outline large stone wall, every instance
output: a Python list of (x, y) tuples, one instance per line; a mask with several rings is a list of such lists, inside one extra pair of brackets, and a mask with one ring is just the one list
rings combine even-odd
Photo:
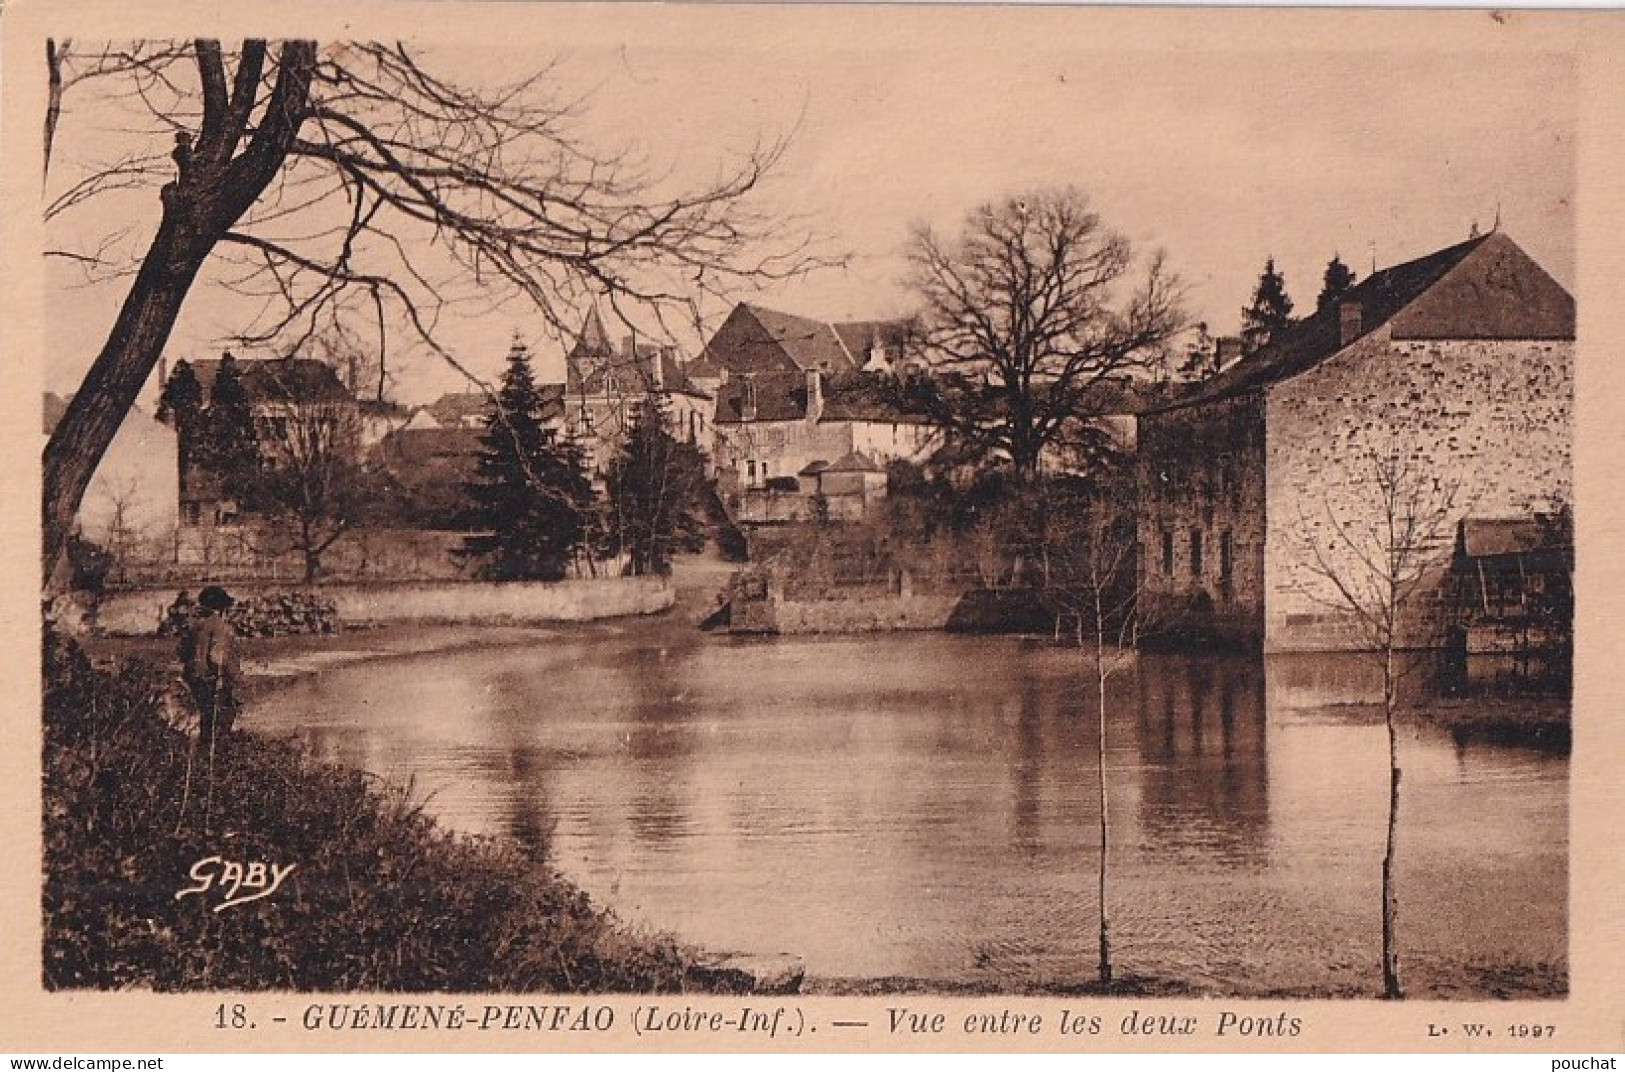
[[(675, 600), (671, 584), (662, 578), (636, 577), (552, 582), (449, 582), (321, 585), (314, 591), (334, 604), (341, 624), (436, 623), (520, 624), (586, 620), (655, 613), (669, 608)], [(104, 599), (96, 611), (96, 629), (112, 635), (150, 635), (177, 592), (166, 588), (123, 592)], [(241, 598), (289, 589), (270, 586), (233, 586), (232, 593)]]
[[(1442, 566), (1459, 520), (1464, 517), (1517, 517), (1549, 508), (1555, 497), (1572, 501), (1572, 341), (1395, 340), (1384, 327), (1314, 369), (1267, 388), (1265, 615), (1265, 644), (1268, 651), (1356, 647), (1359, 639), (1349, 617), (1334, 610), (1341, 597), (1322, 564), (1348, 581), (1364, 574), (1351, 542), (1364, 543), (1383, 514), (1377, 459), (1397, 458), (1392, 470), (1433, 516), (1429, 557)], [(1424, 613), (1414, 617), (1407, 638), (1421, 644), (1431, 639)]]
[(1148, 623), (1154, 629), (1210, 638), (1236, 644), (1256, 645), (1261, 637), (1265, 548), (1262, 398), (1256, 393), (1143, 417), (1138, 431), (1140, 576)]

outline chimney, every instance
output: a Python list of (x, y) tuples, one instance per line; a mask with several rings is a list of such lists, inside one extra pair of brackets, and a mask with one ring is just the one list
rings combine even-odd
[(1339, 303), (1340, 331), (1340, 346), (1347, 346), (1362, 333), (1362, 323), (1363, 309), (1360, 302), (1346, 300)]
[(820, 370), (811, 368), (806, 371), (807, 402), (806, 406), (807, 416), (810, 423), (816, 423), (821, 419), (823, 411), (823, 400)]

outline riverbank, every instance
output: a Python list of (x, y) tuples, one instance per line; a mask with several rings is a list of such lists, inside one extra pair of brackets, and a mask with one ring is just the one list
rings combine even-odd
[(204, 761), (161, 715), (167, 679), (133, 664), (114, 673), (95, 668), (75, 644), (49, 637), (45, 651), (44, 754), (44, 982), (51, 989), (423, 991), (658, 992), (692, 989), (707, 962), (671, 938), (628, 929), (547, 864), (506, 841), (466, 837), (444, 830), (403, 790), (383, 786), (362, 771), (315, 763), (294, 746), (237, 732)]

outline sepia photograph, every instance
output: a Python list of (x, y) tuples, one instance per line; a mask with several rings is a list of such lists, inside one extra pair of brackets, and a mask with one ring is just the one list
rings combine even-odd
[(72, 1045), (63, 997), (187, 996), (181, 1030), (228, 1047), (554, 1045), (850, 1048), (1362, 1045), (1317, 1018), (1408, 1016), (1383, 1046), (1576, 1048), (1599, 983), (1574, 964), (1593, 927), (1572, 892), (1595, 867), (1573, 822), (1604, 820), (1620, 790), (1570, 773), (1619, 755), (1577, 693), (1577, 632), (1599, 591), (1576, 581), (1578, 530), (1611, 508), (1584, 479), (1576, 384), (1601, 397), (1578, 326), (1617, 294), (1583, 282), (1588, 72), (1619, 43), (1617, 18), (1513, 13), (1119, 12), (1016, 8), (400, 4), (258, 26), (31, 11), (7, 51), (9, 253), (23, 268), (37, 390), (17, 399), (18, 472), (38, 461), (38, 556), (13, 548), (15, 588), (37, 587), (38, 640), (6, 641), (39, 682), (37, 709), (13, 712), (39, 876), (21, 875), (29, 962), (7, 968), (60, 1045)]

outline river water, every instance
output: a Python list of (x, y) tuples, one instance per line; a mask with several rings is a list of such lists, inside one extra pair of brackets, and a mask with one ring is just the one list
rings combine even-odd
[[(301, 737), (318, 755), (407, 783), (451, 827), (547, 845), (552, 863), (625, 920), (718, 950), (801, 955), (811, 976), (1024, 990), (1086, 982), (1095, 968), (1098, 863), (1097, 710), (1093, 679), (1079, 651), (1014, 639), (913, 635), (748, 640), (710, 637), (660, 621), (561, 627), (526, 644), (391, 659), (328, 671), (277, 690), (246, 715), (249, 728)], [(1111, 910), (1117, 971), (1179, 990), (1229, 995), (1369, 995), (1380, 989), (1380, 863), (1386, 827), (1387, 750), (1380, 712), (1360, 703), (1375, 687), (1363, 663), (1351, 657), (1144, 657), (1111, 679), (1107, 700)], [(1478, 997), (1564, 987), (1567, 961), (1567, 757), (1533, 750), (1458, 741), (1444, 730), (1408, 723), (1401, 740), (1403, 779), (1397, 876), (1401, 972), (1413, 996)]]

